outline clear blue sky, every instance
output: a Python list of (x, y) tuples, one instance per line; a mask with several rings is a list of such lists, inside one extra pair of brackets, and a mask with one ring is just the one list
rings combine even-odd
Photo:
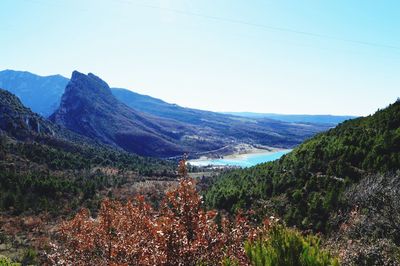
[(69, 77), (73, 70), (96, 73), (114, 87), (123, 87), (185, 106), (216, 111), (250, 111), (257, 112), (366, 115), (386, 106), (400, 96), (400, 1), (353, 0), (318, 1), (216, 0), (91, 0), (0, 0), (0, 69), (27, 70), (41, 75), (60, 74)]

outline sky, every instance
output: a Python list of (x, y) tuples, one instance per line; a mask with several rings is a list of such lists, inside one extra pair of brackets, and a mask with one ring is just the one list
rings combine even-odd
[(112, 87), (122, 87), (187, 107), (216, 111), (245, 111), (267, 113), (304, 114), (368, 115), (396, 100), (400, 95), (400, 1), (349, 0), (322, 1), (250, 0), (5, 0), (0, 0), (0, 69), (26, 70), (41, 75), (60, 74), (69, 78), (74, 69), (85, 73), (91, 72), (102, 78)]

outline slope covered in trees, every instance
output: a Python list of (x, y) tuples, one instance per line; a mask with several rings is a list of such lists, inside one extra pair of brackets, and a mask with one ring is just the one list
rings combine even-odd
[(38, 211), (59, 211), (62, 203), (71, 204), (77, 206), (79, 202), (91, 198), (101, 189), (123, 183), (128, 180), (139, 180), (144, 176), (175, 177), (174, 164), (166, 161), (132, 155), (121, 150), (117, 150), (71, 132), (56, 125), (36, 114), (22, 105), (18, 98), (6, 91), (0, 89), (0, 210), (13, 210), (13, 212), (20, 213), (27, 210)]
[(341, 209), (349, 207), (341, 195), (346, 188), (373, 173), (394, 172), (400, 168), (400, 102), (397, 101), (386, 108), (378, 111), (373, 115), (366, 117), (350, 120), (343, 123), (325, 133), (322, 133), (307, 141), (277, 161), (263, 164), (247, 169), (230, 171), (222, 175), (206, 193), (205, 198), (208, 205), (213, 207), (225, 209), (232, 211), (239, 208), (256, 208), (261, 212), (272, 211), (282, 217), (291, 225), (295, 225), (303, 229), (313, 229), (319, 231), (329, 231), (328, 217), (341, 206)]

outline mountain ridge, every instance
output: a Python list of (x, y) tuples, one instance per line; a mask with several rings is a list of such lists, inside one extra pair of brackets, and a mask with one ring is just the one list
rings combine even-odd
[[(121, 147), (130, 152), (136, 152), (142, 155), (163, 157), (178, 156), (185, 152), (189, 152), (194, 157), (210, 152), (215, 156), (219, 156), (235, 152), (239, 145), (244, 144), (285, 148), (290, 148), (319, 132), (328, 129), (331, 125), (306, 123), (289, 123), (267, 118), (255, 119), (221, 114), (213, 112), (180, 107), (149, 96), (145, 96), (119, 89), (112, 89), (103, 81), (91, 73), (84, 75), (75, 71), (64, 92), (75, 96), (78, 100), (69, 100), (63, 96), (60, 101), (61, 106), (50, 119), (57, 119), (59, 124), (79, 133), (116, 147)], [(71, 93), (67, 90), (74, 86), (76, 91)], [(81, 77), (81, 84), (73, 85)], [(84, 92), (79, 92), (79, 88), (85, 88)], [(91, 81), (90, 85), (83, 77)], [(62, 120), (61, 116), (70, 117)], [(14, 80), (17, 85), (18, 80)]]
[(5, 71), (0, 71), (0, 88), (2, 88), (9, 91), (15, 95), (21, 100), (23, 104), (31, 108), (35, 112), (43, 116), (48, 117), (58, 106), (65, 87), (68, 82), (68, 79), (60, 75), (40, 76), (27, 71), (3, 70)]
[[(245, 144), (283, 147), (284, 148), (291, 147), (317, 132), (329, 128), (324, 125), (303, 124), (287, 123), (269, 119), (260, 119), (256, 120), (224, 115), (216, 113), (176, 107), (172, 112), (162, 111), (166, 116), (154, 116), (153, 114), (139, 111), (118, 100), (112, 93), (110, 87), (102, 80), (93, 74), (84, 75), (78, 72), (74, 72), (71, 79), (66, 88), (59, 109), (49, 118), (54, 122), (79, 133), (87, 136), (141, 155), (164, 157), (170, 157), (179, 156), (184, 153), (189, 153), (193, 155), (219, 150), (224, 153), (232, 152), (238, 144)], [(163, 109), (149, 104), (148, 109), (155, 110)], [(165, 106), (164, 102), (160, 101)]]
[[(154, 121), (150, 118), (129, 108), (124, 104), (120, 102), (113, 96), (109, 87), (103, 80), (91, 73), (87, 75), (74, 71), (61, 100), (60, 107), (50, 116), (50, 120), (71, 130), (94, 139), (98, 139), (103, 142), (115, 146), (120, 146), (129, 151), (144, 155), (150, 155), (155, 156), (152, 150), (145, 151), (152, 145), (161, 141), (160, 147), (167, 147), (173, 153), (164, 153), (164, 151), (158, 151), (163, 155), (174, 155), (183, 154), (184, 150), (178, 148), (171, 137), (161, 133), (171, 134), (167, 130), (162, 128), (162, 121)], [(147, 136), (148, 141), (143, 141), (139, 139), (143, 136)], [(140, 142), (141, 148), (137, 143)]]
[(224, 114), (228, 114), (238, 116), (253, 118), (268, 118), (282, 121), (287, 122), (296, 122), (319, 123), (324, 123), (334, 125), (338, 124), (347, 120), (357, 118), (357, 116), (341, 115), (319, 114), (315, 115), (301, 114), (287, 114), (267, 113), (245, 112), (221, 112)]
[[(18, 96), (22, 99), (23, 103), (39, 114), (46, 116), (50, 116), (58, 106), (54, 104), (60, 102), (65, 87), (69, 81), (69, 79), (59, 74), (47, 76), (43, 76), (37, 75), (28, 71), (4, 70), (0, 72), (0, 88), (2, 84), (7, 85), (2, 88), (10, 91)], [(162, 116), (166, 118), (179, 119), (180, 115), (182, 112), (187, 115), (193, 120), (193, 118), (198, 119), (199, 114), (214, 114), (218, 115), (220, 113), (204, 110), (195, 109), (187, 107), (183, 107), (173, 103), (169, 103), (157, 98), (145, 94), (141, 94), (125, 88), (111, 88), (113, 95), (119, 100), (131, 107), (140, 111), (149, 113), (158, 116)], [(24, 96), (16, 87), (20, 87), (20, 83), (29, 84), (29, 79), (22, 76), (26, 76), (44, 80), (50, 77), (56, 77), (60, 78), (59, 85), (49, 88), (56, 99), (50, 100), (51, 106), (48, 100), (43, 101), (36, 105), (26, 100), (31, 96), (29, 95)], [(331, 115), (337, 118), (336, 122), (341, 122), (350, 116), (337, 116)], [(237, 116), (241, 116), (240, 113), (230, 112), (219, 112), (222, 114)], [(16, 82), (15, 77), (12, 84), (10, 80), (16, 75), (20, 75), (21, 82)], [(296, 121), (290, 121), (282, 119), (282, 121), (291, 122), (313, 122), (300, 120)], [(42, 114), (40, 104), (47, 111)], [(288, 115), (276, 114), (271, 114), (285, 117)], [(243, 112), (249, 114), (254, 114), (258, 115), (257, 113)], [(186, 122), (190, 119), (180, 120)], [(34, 91), (34, 88), (29, 89)], [(257, 118), (264, 118), (262, 116)]]

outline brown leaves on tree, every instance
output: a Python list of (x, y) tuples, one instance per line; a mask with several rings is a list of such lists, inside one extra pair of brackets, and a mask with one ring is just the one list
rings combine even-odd
[(52, 245), (52, 249), (48, 256), (49, 263), (56, 265), (199, 265), (217, 265), (228, 258), (242, 265), (248, 264), (243, 246), (243, 242), (255, 232), (249, 225), (243, 215), (238, 215), (233, 222), (220, 215), (215, 211), (206, 211), (202, 208), (200, 195), (196, 192), (195, 179), (188, 178), (184, 165), (180, 165), (179, 172), (182, 178), (178, 187), (167, 193), (158, 210), (153, 209), (142, 197), (138, 197), (126, 203), (105, 199), (102, 203), (96, 219), (91, 218), (88, 210), (83, 209), (71, 220), (64, 223), (60, 226), (58, 233), (58, 241)]

